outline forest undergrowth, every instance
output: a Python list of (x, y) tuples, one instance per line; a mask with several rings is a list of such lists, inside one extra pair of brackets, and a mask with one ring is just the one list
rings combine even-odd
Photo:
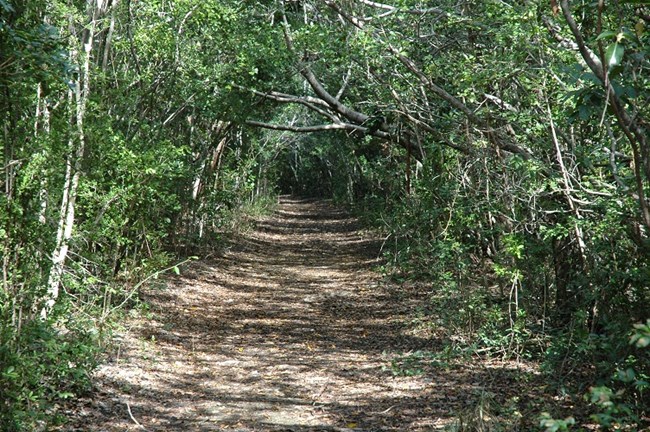
[[(430, 217), (439, 217), (439, 209), (423, 206), (423, 202), (402, 200), (392, 209), (379, 209), (374, 203), (358, 205), (357, 213), (363, 221), (384, 230), (382, 246), (385, 262), (381, 268), (387, 278), (400, 285), (400, 290), (416, 292), (420, 302), (412, 312), (410, 327), (414, 333), (444, 342), (437, 350), (408, 353), (394, 362), (393, 366), (403, 374), (423, 374), (454, 359), (460, 363), (511, 361), (535, 371), (533, 375), (521, 374), (521, 380), (530, 383), (530, 398), (518, 393), (512, 400), (495, 401), (491, 393), (483, 395), (474, 407), (459, 413), (459, 430), (546, 430), (644, 430), (649, 427), (648, 408), (648, 353), (650, 321), (642, 321), (621, 327), (617, 321), (601, 328), (589, 328), (590, 315), (578, 313), (566, 320), (556, 314), (557, 300), (547, 292), (534, 293), (535, 279), (548, 280), (550, 269), (540, 272), (540, 262), (526, 259), (525, 250), (531, 246), (518, 238), (502, 238), (501, 254), (486, 254), (482, 247), (495, 247), (480, 237), (486, 233), (472, 228), (470, 223), (457, 225), (453, 212), (463, 211), (462, 207), (449, 209), (449, 214), (437, 226), (444, 225), (444, 235), (432, 237), (417, 227), (437, 225)], [(523, 426), (515, 420), (520, 416), (537, 418), (537, 423)], [(479, 418), (491, 409), (497, 414), (492, 424)], [(529, 404), (516, 403), (521, 397)]]

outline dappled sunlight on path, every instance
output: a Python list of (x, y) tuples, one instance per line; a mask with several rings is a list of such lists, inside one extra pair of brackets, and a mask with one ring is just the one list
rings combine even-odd
[[(326, 202), (283, 198), (275, 214), (256, 221), (256, 229), (238, 239), (221, 258), (196, 262), (168, 280), (167, 288), (149, 291), (143, 295), (151, 307), (150, 319), (134, 321), (130, 330), (123, 333), (118, 354), (97, 372), (97, 391), (69, 430), (100, 431), (229, 431), (356, 431), (438, 430), (450, 422), (458, 394), (472, 389), (463, 383), (472, 372), (445, 371), (439, 382), (431, 377), (395, 377), (390, 369), (390, 355), (432, 348), (432, 341), (403, 332), (407, 309), (396, 297), (398, 291), (384, 284), (372, 267), (378, 265), (378, 240), (360, 230), (358, 222)], [(484, 379), (476, 376), (468, 382)]]

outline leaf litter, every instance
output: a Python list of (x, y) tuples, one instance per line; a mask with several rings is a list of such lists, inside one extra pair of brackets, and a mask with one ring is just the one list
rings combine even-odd
[(239, 235), (220, 257), (196, 261), (167, 277), (164, 289), (145, 289), (141, 295), (150, 307), (149, 315), (128, 319), (116, 342), (119, 347), (111, 358), (95, 372), (93, 393), (69, 407), (70, 422), (60, 430), (99, 432), (136, 431), (284, 431), (305, 432), (328, 431), (421, 431), (454, 429), (459, 413), (473, 411), (487, 401), (506, 406), (532, 385), (518, 378), (537, 376), (532, 366), (478, 359), (451, 360), (408, 373), (395, 373), (396, 360), (410, 353), (435, 352), (442, 343), (429, 335), (420, 338), (410, 328), (408, 322), (417, 305), (425, 300), (420, 293), (388, 282), (374, 269), (381, 264), (380, 253), (381, 241), (345, 212), (326, 201), (283, 197), (273, 215), (258, 218), (249, 232)]

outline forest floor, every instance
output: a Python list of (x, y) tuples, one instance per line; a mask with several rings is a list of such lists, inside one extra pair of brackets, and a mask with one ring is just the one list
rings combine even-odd
[(416, 331), (411, 322), (415, 310), (427, 298), (423, 288), (407, 288), (390, 283), (378, 273), (381, 240), (361, 229), (357, 220), (327, 202), (283, 197), (274, 214), (256, 219), (251, 230), (237, 237), (220, 256), (194, 262), (184, 267), (179, 275), (167, 276), (164, 286), (147, 288), (141, 296), (150, 309), (137, 317), (128, 318), (117, 337), (116, 347), (109, 359), (95, 372), (93, 393), (70, 407), (71, 422), (62, 430), (91, 432), (108, 431), (407, 431), (446, 430), (461, 417), (464, 422), (505, 420), (514, 431), (521, 426), (522, 399), (534, 400), (539, 375), (533, 365), (517, 362), (487, 360), (476, 356), (457, 359), (438, 356), (446, 341)]

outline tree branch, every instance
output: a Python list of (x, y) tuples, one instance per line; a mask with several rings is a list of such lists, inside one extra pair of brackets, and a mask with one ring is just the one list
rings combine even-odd
[(297, 96), (273, 91), (269, 92), (260, 92), (260, 91), (233, 84), (233, 86), (241, 90), (250, 92), (258, 96), (268, 99), (283, 103), (294, 103), (303, 105), (311, 110), (328, 118), (334, 122), (340, 122), (340, 118), (329, 112), (315, 105), (320, 105), (329, 110), (329, 105), (320, 99), (307, 96)]
[[(530, 151), (514, 143), (505, 141), (497, 136), (497, 131), (492, 128), (471, 109), (459, 99), (451, 94), (431, 80), (416, 64), (412, 59), (402, 54), (399, 50), (389, 43), (379, 40), (394, 56), (398, 60), (427, 88), (454, 108), (464, 114), (470, 122), (486, 131), (488, 136), (495, 145), (500, 148), (511, 153), (518, 154), (526, 160), (531, 159), (533, 155)], [(337, 12), (347, 21), (361, 30), (364, 26), (358, 19), (348, 14), (333, 0), (327, 0), (326, 4)]]
[[(339, 101), (339, 99), (328, 92), (318, 79), (308, 64), (303, 62), (299, 62), (300, 73), (309, 84), (316, 95), (321, 99), (334, 111), (352, 123), (360, 126), (371, 135), (395, 142), (407, 150), (416, 149), (418, 156), (422, 154), (420, 146), (403, 137), (398, 136), (394, 136), (390, 133), (389, 126), (386, 122), (382, 122), (378, 129), (372, 131), (362, 126), (372, 119), (372, 117), (350, 108)], [(290, 27), (285, 13), (282, 10), (283, 29), (286, 46), (291, 53), (298, 59), (290, 32)]]
[(580, 32), (571, 12), (568, 0), (560, 0), (560, 5), (564, 16), (574, 37), (577, 47), (588, 66), (601, 81), (605, 82), (605, 72), (602, 63), (595, 53), (587, 47), (581, 32)]
[[(645, 184), (650, 178), (650, 162), (647, 157), (648, 147), (646, 132), (637, 118), (631, 118), (626, 110), (625, 105), (617, 95), (608, 77), (606, 67), (596, 55), (588, 48), (571, 12), (568, 0), (560, 0), (560, 5), (564, 16), (577, 44), (584, 61), (601, 82), (609, 99), (619, 126), (630, 143), (634, 162), (634, 171), (639, 204), (645, 227), (650, 228), (650, 207), (645, 197)], [(643, 173), (641, 167), (645, 168)]]
[(340, 123), (306, 126), (280, 125), (251, 120), (247, 120), (245, 123), (250, 126), (258, 127), (275, 130), (279, 130), (303, 133), (310, 132), (315, 132), (333, 130), (348, 130), (365, 132), (367, 129), (363, 127), (347, 123)]
[(359, 0), (359, 2), (363, 4), (374, 8), (386, 10), (390, 13), (398, 12), (398, 11), (413, 15), (424, 15), (428, 14), (433, 13), (440, 15), (449, 15), (449, 13), (437, 7), (425, 8), (421, 9), (419, 8), (403, 9), (390, 5), (369, 0)]
[[(319, 97), (334, 110), (346, 118), (358, 124), (362, 124), (369, 120), (370, 117), (362, 113), (349, 108), (343, 104), (334, 96), (329, 93), (320, 82), (315, 75), (308, 64), (302, 62), (299, 65), (301, 75), (305, 78), (316, 94)], [(282, 15), (284, 26), (283, 28), (285, 40), (287, 47), (292, 54), (298, 58), (296, 54), (292, 38), (289, 30), (290, 28), (284, 11)]]

